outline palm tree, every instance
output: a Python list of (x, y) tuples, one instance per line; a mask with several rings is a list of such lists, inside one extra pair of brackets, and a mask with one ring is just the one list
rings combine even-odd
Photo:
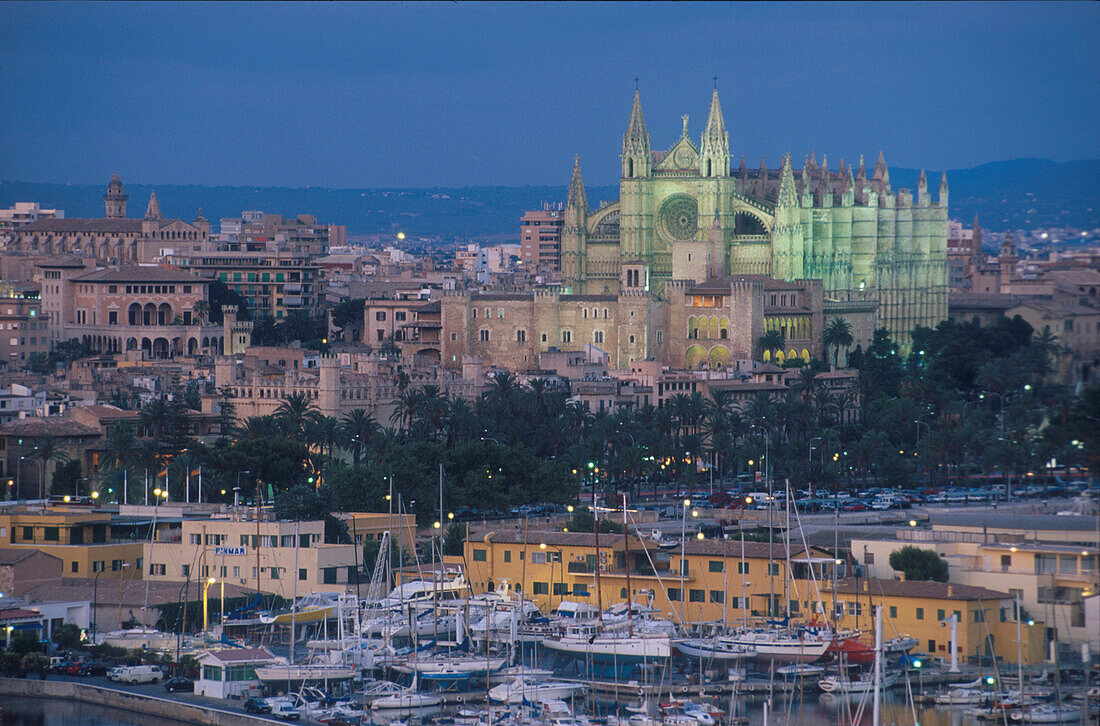
[(47, 434), (37, 438), (35, 442), (33, 458), (39, 461), (41, 466), (41, 475), (40, 490), (41, 498), (45, 499), (45, 486), (48, 476), (50, 463), (67, 463), (70, 457), (61, 447), (59, 439), (52, 435)]
[(1031, 346), (1038, 352), (1038, 363), (1036, 372), (1041, 383), (1052, 368), (1052, 363), (1057, 363), (1058, 357), (1064, 352), (1062, 346), (1059, 345), (1057, 336), (1051, 333), (1049, 326), (1044, 326), (1042, 331), (1034, 334), (1031, 341)]
[(765, 332), (758, 340), (762, 353), (773, 353), (777, 351), (782, 351), (784, 345), (785, 339), (781, 330), (773, 329)]
[(828, 349), (833, 348), (833, 368), (837, 367), (840, 347), (847, 349), (854, 341), (851, 330), (851, 325), (843, 318), (834, 318), (826, 327), (823, 334), (823, 360), (826, 359)]
[(347, 413), (341, 423), (341, 428), (346, 442), (350, 448), (353, 456), (353, 467), (359, 468), (362, 448), (369, 445), (381, 431), (381, 427), (371, 413), (361, 408), (356, 408)]
[(274, 415), (279, 422), (285, 433), (292, 438), (306, 438), (310, 424), (314, 422), (318, 415), (313, 400), (304, 393), (292, 393), (281, 402)]
[(105, 439), (105, 446), (100, 460), (101, 468), (107, 471), (115, 472), (131, 468), (135, 462), (135, 453), (137, 442), (133, 426), (125, 421), (112, 425), (108, 430)]
[(139, 425), (150, 438), (155, 442), (158, 447), (173, 420), (172, 411), (166, 398), (158, 398), (153, 400), (139, 411), (138, 421)]
[(237, 428), (236, 434), (239, 438), (250, 439), (259, 439), (270, 438), (280, 433), (280, 426), (277, 420), (271, 416), (252, 416), (246, 418)]

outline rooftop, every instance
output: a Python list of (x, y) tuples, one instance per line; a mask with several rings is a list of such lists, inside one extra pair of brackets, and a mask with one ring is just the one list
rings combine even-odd
[(959, 527), (993, 529), (1033, 531), (1037, 530), (1086, 531), (1095, 532), (1097, 528), (1097, 518), (1089, 516), (1066, 516), (1035, 514), (965, 513), (952, 513), (930, 512), (929, 521), (933, 528), (944, 528)]
[(209, 651), (199, 656), (200, 658), (207, 657), (213, 658), (223, 662), (234, 662), (267, 661), (274, 660), (274, 655), (264, 646), (259, 648), (246, 648), (215, 650)]
[(82, 233), (86, 234), (103, 233), (141, 233), (143, 220), (137, 219), (91, 218), (41, 218), (22, 227), (22, 232), (61, 233)]
[[(858, 594), (867, 593), (887, 597), (901, 597), (940, 600), (1001, 600), (1011, 597), (1008, 593), (996, 591), (981, 587), (951, 583), (928, 581), (847, 578), (837, 582), (835, 592), (842, 594)], [(826, 583), (822, 590), (830, 589), (831, 583)]]
[(66, 418), (52, 417), (30, 417), (21, 419), (17, 419), (0, 424), (0, 436), (22, 436), (31, 437), (52, 435), (65, 437), (82, 436), (90, 437), (99, 435), (99, 431)]
[(176, 267), (162, 266), (132, 265), (119, 268), (107, 268), (98, 270), (73, 279), (80, 282), (156, 282), (206, 284), (208, 280), (198, 277)]

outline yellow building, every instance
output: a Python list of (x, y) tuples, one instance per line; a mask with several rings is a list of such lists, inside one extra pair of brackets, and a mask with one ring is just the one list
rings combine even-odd
[(72, 510), (61, 507), (36, 508), (18, 507), (0, 511), (0, 540), (6, 547), (34, 549), (62, 559), (62, 577), (140, 578), (143, 564), (143, 546), (141, 542), (113, 539), (111, 514), (102, 511)]
[(211, 579), (288, 598), (316, 591), (344, 591), (349, 583), (354, 583), (357, 558), (354, 545), (324, 543), (324, 521), (257, 521), (252, 511), (243, 508), (234, 514), (203, 520), (185, 520), (180, 531), (181, 541), (144, 543), (145, 559), (148, 563), (147, 578), (154, 581), (204, 581)]
[(1094, 653), (1100, 651), (1100, 633), (1089, 629), (1086, 622), (1086, 600), (1100, 591), (1100, 533), (1094, 516), (1069, 516), (1022, 514), (987, 514), (977, 515), (932, 513), (931, 528), (904, 528), (896, 532), (897, 538), (886, 540), (852, 540), (852, 554), (857, 563), (864, 564), (870, 577), (891, 578), (898, 575), (889, 565), (889, 554), (907, 545), (934, 551), (948, 562), (950, 582), (994, 589), (1018, 596), (1027, 614), (1036, 621), (1046, 621), (1046, 637), (1079, 651), (1082, 644), (1088, 642)]
[(836, 621), (842, 627), (860, 629), (866, 634), (860, 639), (873, 645), (874, 607), (883, 606), (883, 639), (907, 635), (920, 641), (916, 649), (946, 660), (950, 657), (950, 628), (944, 621), (954, 615), (957, 619), (957, 650), (960, 663), (979, 656), (995, 655), (1006, 662), (1016, 663), (1019, 651), (1026, 663), (1039, 662), (1045, 658), (1043, 623), (1020, 623), (1021, 642), (1018, 650), (1014, 597), (1007, 593), (980, 587), (940, 582), (847, 578), (837, 582), (834, 590), (832, 581), (824, 583), (822, 593), (829, 609), (835, 609)]
[[(465, 545), (465, 559), (473, 593), (487, 592), (504, 579), (525, 593), (545, 613), (557, 607), (562, 600), (580, 600), (603, 607), (631, 598), (652, 598), (652, 604), (674, 620), (686, 623), (763, 618), (789, 611), (796, 616), (816, 611), (818, 584), (833, 576), (834, 557), (823, 550), (792, 545), (790, 578), (786, 577), (785, 543), (769, 543), (689, 539), (682, 547), (666, 549), (632, 535), (629, 539), (630, 575), (626, 569), (627, 541), (622, 535), (600, 534), (598, 558), (595, 534), (547, 531), (489, 531), (471, 532)], [(596, 587), (599, 569), (599, 593)]]
[(362, 547), (369, 541), (380, 541), (386, 531), (391, 532), (391, 545), (412, 552), (415, 547), (417, 532), (415, 515), (365, 512), (342, 512), (335, 515), (346, 523), (348, 533), (356, 544)]

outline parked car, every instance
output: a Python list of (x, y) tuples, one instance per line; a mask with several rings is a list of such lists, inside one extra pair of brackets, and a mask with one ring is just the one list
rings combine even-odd
[(268, 714), (272, 712), (272, 707), (265, 700), (257, 698), (249, 698), (244, 702), (243, 707), (246, 712), (260, 714)]
[(79, 669), (77, 675), (82, 676), (100, 676), (108, 673), (108, 664), (98, 661), (90, 661), (82, 664)]
[(128, 669), (128, 666), (116, 666), (106, 671), (106, 675), (109, 681), (121, 681), (125, 673)]
[(166, 691), (171, 692), (183, 691), (190, 692), (194, 692), (194, 681), (188, 678), (174, 677), (165, 681), (164, 686)]
[(164, 679), (164, 672), (159, 666), (145, 665), (140, 665), (127, 668), (118, 680), (128, 684), (157, 683)]
[(272, 705), (270, 713), (272, 717), (280, 720), (291, 721), (298, 721), (301, 717), (301, 712), (291, 704), (285, 701), (279, 701)]

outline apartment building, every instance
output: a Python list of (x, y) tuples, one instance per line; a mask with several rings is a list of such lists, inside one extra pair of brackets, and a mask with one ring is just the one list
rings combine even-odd
[(899, 530), (893, 540), (852, 539), (853, 559), (866, 567), (869, 577), (888, 579), (899, 575), (889, 565), (889, 554), (908, 545), (937, 552), (948, 562), (950, 583), (993, 589), (1017, 596), (1031, 619), (1045, 623), (1045, 638), (1078, 647), (1087, 641), (1094, 652), (1100, 652), (1100, 633), (1087, 629), (1086, 602), (1100, 590), (1100, 533), (1094, 516), (932, 513), (929, 528), (910, 528)]
[(532, 274), (561, 271), (561, 241), (564, 218), (562, 204), (557, 204), (544, 204), (541, 210), (526, 211), (521, 218), (520, 243), (520, 256), (526, 269)]
[(35, 354), (44, 354), (50, 351), (49, 316), (42, 313), (42, 304), (39, 285), (31, 283), (12, 283), (0, 281), (0, 363), (6, 364), (9, 370), (22, 369)]
[(358, 559), (355, 544), (325, 544), (323, 521), (278, 521), (265, 519), (266, 512), (257, 520), (254, 511), (240, 508), (227, 515), (216, 515), (208, 519), (183, 521), (180, 542), (147, 542), (143, 545), (147, 579), (154, 581), (216, 581), (278, 595), (287, 599), (315, 591), (343, 591), (349, 583), (354, 583)]
[(0, 510), (0, 541), (5, 547), (15, 550), (36, 550), (61, 560), (62, 577), (79, 578), (140, 579), (143, 562), (143, 547), (142, 542), (117, 538), (112, 532), (112, 514), (104, 511), (71, 510), (61, 507), (11, 507)]
[(280, 321), (293, 312), (302, 312), (315, 317), (320, 313), (323, 301), (323, 292), (320, 286), (320, 269), (311, 255), (303, 252), (286, 252), (273, 245), (269, 249), (232, 251), (206, 251), (194, 254), (169, 256), (170, 262), (203, 278), (219, 280), (246, 300), (251, 316), (255, 321), (268, 315)]

